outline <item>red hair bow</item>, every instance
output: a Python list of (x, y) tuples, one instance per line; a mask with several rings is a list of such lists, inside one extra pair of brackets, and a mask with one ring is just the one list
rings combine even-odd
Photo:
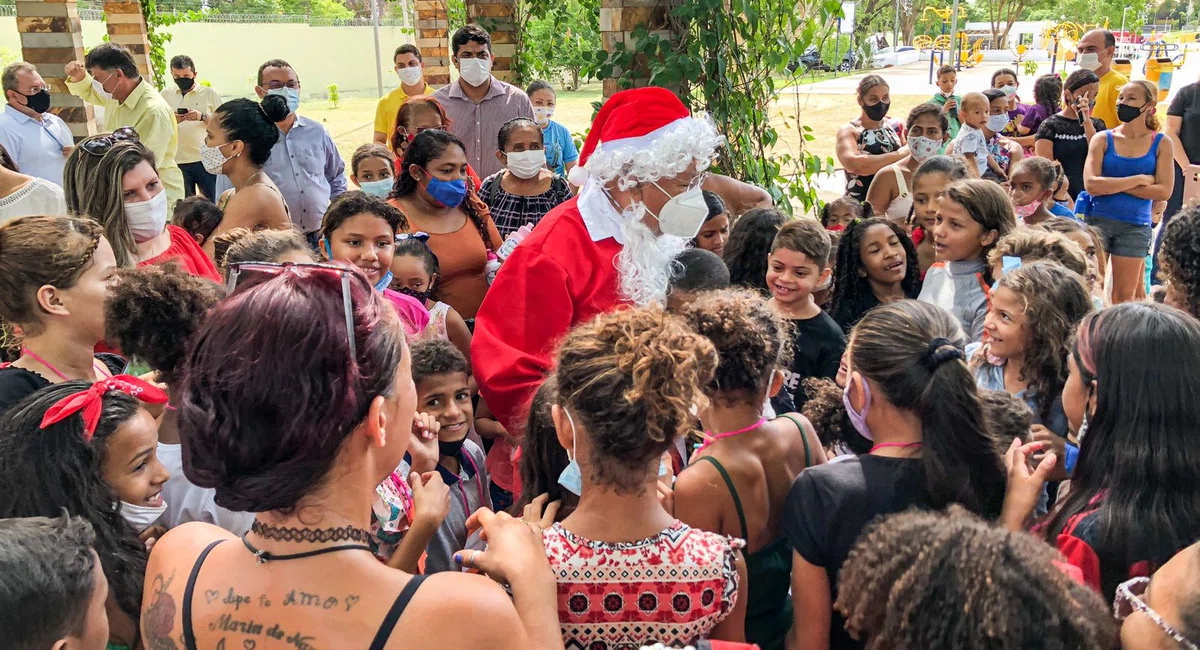
[(120, 391), (145, 403), (162, 404), (168, 402), (168, 396), (163, 390), (134, 376), (126, 375), (117, 375), (94, 383), (88, 390), (65, 397), (49, 408), (45, 414), (39, 428), (44, 429), (82, 410), (84, 425), (84, 439), (89, 442), (94, 435), (101, 412), (103, 395), (111, 391)]

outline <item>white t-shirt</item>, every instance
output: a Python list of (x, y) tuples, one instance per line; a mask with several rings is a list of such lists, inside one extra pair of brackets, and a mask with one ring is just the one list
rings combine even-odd
[(49, 181), (39, 178), (35, 178), (6, 197), (0, 198), (0, 223), (22, 216), (49, 215), (67, 215), (67, 210), (63, 190), (57, 185)]
[(249, 530), (254, 520), (254, 513), (234, 512), (216, 505), (214, 499), (216, 490), (194, 486), (183, 473), (181, 454), (181, 445), (159, 443), (157, 447), (157, 458), (171, 474), (162, 494), (168, 508), (161, 520), (169, 529), (188, 522), (199, 521), (214, 524), (236, 535), (241, 535)]
[(981, 130), (967, 124), (963, 124), (954, 142), (953, 155), (960, 156), (967, 154), (975, 154), (975, 160), (980, 177), (988, 170), (987, 159), (988, 155), (987, 140)]

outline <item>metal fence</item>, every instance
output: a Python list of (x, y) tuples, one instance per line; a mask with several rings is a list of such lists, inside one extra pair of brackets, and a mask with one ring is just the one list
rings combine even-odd
[[(186, 22), (227, 23), (251, 24), (256, 23), (271, 23), (306, 24), (314, 26), (372, 26), (370, 17), (333, 18), (315, 17), (306, 15), (221, 13), (212, 11), (205, 11), (197, 16), (196, 12), (178, 11), (171, 7), (171, 3), (158, 3), (159, 13), (168, 14), (183, 14), (189, 16)], [(103, 2), (78, 2), (79, 15), (82, 20), (99, 21), (104, 19)], [(12, 17), (16, 15), (15, 0), (0, 0), (0, 17)], [(409, 27), (408, 22), (400, 18), (380, 17), (379, 26), (392, 26)]]

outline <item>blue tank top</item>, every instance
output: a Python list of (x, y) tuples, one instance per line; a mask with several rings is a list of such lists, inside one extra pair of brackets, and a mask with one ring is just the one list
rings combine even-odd
[[(1095, 216), (1140, 225), (1151, 225), (1152, 200), (1139, 198), (1126, 193), (1119, 193), (1110, 195), (1092, 197), (1091, 216)], [(1158, 149), (1163, 133), (1156, 134), (1149, 151), (1143, 156), (1134, 158), (1121, 156), (1116, 154), (1112, 132), (1106, 131), (1107, 144), (1102, 163), (1102, 175), (1106, 177), (1127, 177), (1145, 174), (1154, 175), (1156, 170)]]

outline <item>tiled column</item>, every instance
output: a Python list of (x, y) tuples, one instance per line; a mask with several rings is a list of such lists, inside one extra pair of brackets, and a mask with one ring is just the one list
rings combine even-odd
[(416, 28), (417, 42), (425, 67), (425, 78), (427, 83), (434, 86), (444, 86), (450, 83), (449, 67), (450, 63), (448, 21), (445, 0), (416, 0), (417, 23)]
[[(603, 46), (610, 53), (614, 51), (616, 44), (623, 43), (628, 50), (635, 46), (632, 34), (638, 27), (644, 27), (652, 33), (658, 33), (664, 37), (671, 37), (667, 16), (670, 4), (665, 0), (601, 0), (599, 23)], [(634, 78), (634, 87), (646, 86), (650, 75), (644, 68), (645, 61), (636, 62), (637, 68)], [(603, 79), (603, 96), (607, 98), (621, 89), (616, 78)], [(615, 70), (613, 76), (618, 77), (623, 71)]]
[(506, 81), (512, 81), (513, 58), (516, 54), (517, 33), (514, 16), (515, 6), (514, 0), (467, 0), (467, 20), (488, 30), (492, 41), (492, 53), (494, 57), (493, 73), (496, 78)]
[(153, 75), (150, 69), (148, 56), (150, 49), (144, 17), (139, 2), (114, 2), (105, 0), (104, 7), (107, 30), (110, 42), (121, 44), (132, 53), (141, 76), (152, 81)]
[(92, 108), (70, 93), (66, 87), (64, 67), (68, 62), (84, 59), (81, 26), (75, 0), (51, 0), (39, 1), (17, 0), (16, 5), (17, 24), (21, 39), (23, 60), (36, 66), (47, 85), (52, 97), (51, 112), (63, 119), (70, 127), (77, 141), (97, 132)]

